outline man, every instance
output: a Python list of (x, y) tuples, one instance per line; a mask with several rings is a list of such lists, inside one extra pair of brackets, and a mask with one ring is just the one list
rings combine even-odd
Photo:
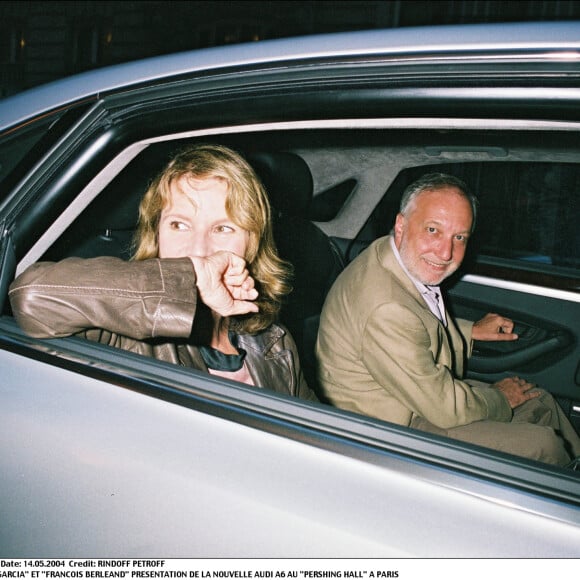
[(392, 235), (378, 239), (349, 265), (339, 277), (329, 293), (322, 312), (317, 345), (320, 384), (324, 395), (333, 405), (388, 421), (557, 465), (565, 465), (580, 454), (580, 439), (560, 408), (550, 395), (519, 377), (505, 378), (492, 385), (462, 381), (465, 356), (470, 354), (472, 340), (517, 340), (512, 321), (496, 314), (489, 314), (476, 323), (451, 319), (444, 307), (439, 286), (441, 282), (455, 272), (463, 260), (476, 215), (476, 202), (462, 181), (444, 174), (429, 174), (408, 187), (403, 196)]

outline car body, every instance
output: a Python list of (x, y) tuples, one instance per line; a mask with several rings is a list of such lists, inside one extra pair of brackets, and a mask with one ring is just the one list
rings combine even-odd
[[(316, 36), (194, 51), (93, 71), (0, 101), (0, 247), (2, 316), (0, 320), (0, 557), (9, 557), (415, 557), (580, 557), (580, 477), (574, 472), (422, 433), (320, 404), (301, 401), (71, 337), (44, 341), (25, 336), (12, 318), (6, 292), (14, 277), (35, 261), (117, 254), (127, 259), (139, 196), (173, 150), (190, 142), (217, 141), (241, 151), (253, 163), (271, 193), (279, 227), (291, 225), (289, 250), (303, 249), (296, 266), (296, 294), (309, 302), (283, 318), (298, 336), (305, 368), (315, 377), (312, 342), (323, 295), (339, 270), (376, 238), (389, 232), (404, 184), (432, 169), (456, 173), (470, 182), (482, 201), (471, 255), (447, 289), (447, 300), (456, 315), (475, 320), (487, 311), (500, 311), (514, 319), (523, 339), (512, 346), (478, 345), (469, 367), (470, 377), (491, 381), (515, 372), (553, 392), (578, 429), (580, 410), (580, 241), (578, 234), (580, 188), (580, 22), (401, 29)], [(314, 227), (323, 245), (304, 246)]]

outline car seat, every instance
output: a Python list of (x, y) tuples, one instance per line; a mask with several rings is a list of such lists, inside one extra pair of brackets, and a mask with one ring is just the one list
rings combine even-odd
[(344, 266), (340, 253), (332, 241), (310, 218), (309, 213), (314, 195), (312, 174), (305, 160), (298, 155), (290, 152), (251, 153), (247, 158), (264, 184), (272, 206), (274, 236), (280, 257), (292, 264), (294, 268), (293, 291), (289, 294), (281, 311), (280, 321), (289, 329), (297, 344), (303, 369), (310, 386), (316, 389), (316, 361), (314, 353), (319, 318), (325, 298), (332, 284)]

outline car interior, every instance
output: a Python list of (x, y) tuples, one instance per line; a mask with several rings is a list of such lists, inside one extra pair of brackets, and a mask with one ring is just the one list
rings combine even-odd
[(211, 141), (230, 146), (244, 155), (263, 181), (272, 204), (275, 239), (281, 256), (294, 266), (293, 292), (289, 295), (280, 317), (296, 339), (307, 380), (316, 389), (316, 360), (314, 352), (319, 316), (328, 290), (343, 268), (374, 240), (389, 233), (397, 213), (400, 198), (406, 186), (425, 173), (444, 172), (463, 178), (479, 198), (478, 224), (463, 267), (446, 286), (448, 307), (456, 316), (476, 320), (492, 310), (513, 318), (521, 339), (514, 343), (476, 343), (467, 376), (491, 382), (510, 374), (520, 374), (553, 392), (580, 432), (580, 369), (578, 365), (580, 330), (573, 320), (578, 320), (580, 302), (559, 300), (563, 291), (577, 291), (580, 283), (580, 237), (577, 226), (580, 171), (578, 148), (572, 134), (542, 131), (438, 130), (326, 129), (298, 130), (253, 132), (149, 141), (119, 169), (110, 169), (104, 187), (75, 209), (20, 263), (20, 270), (31, 261), (107, 255), (130, 259), (140, 200), (149, 183), (177, 150), (190, 143)]

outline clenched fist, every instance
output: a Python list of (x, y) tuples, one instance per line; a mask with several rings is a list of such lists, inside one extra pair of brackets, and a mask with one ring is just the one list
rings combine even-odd
[(258, 312), (258, 307), (253, 301), (258, 297), (258, 293), (254, 286), (254, 280), (250, 275), (244, 259), (230, 252), (221, 251), (207, 257), (190, 257), (196, 274), (198, 291), (201, 299), (209, 308), (224, 317), (252, 312)]

